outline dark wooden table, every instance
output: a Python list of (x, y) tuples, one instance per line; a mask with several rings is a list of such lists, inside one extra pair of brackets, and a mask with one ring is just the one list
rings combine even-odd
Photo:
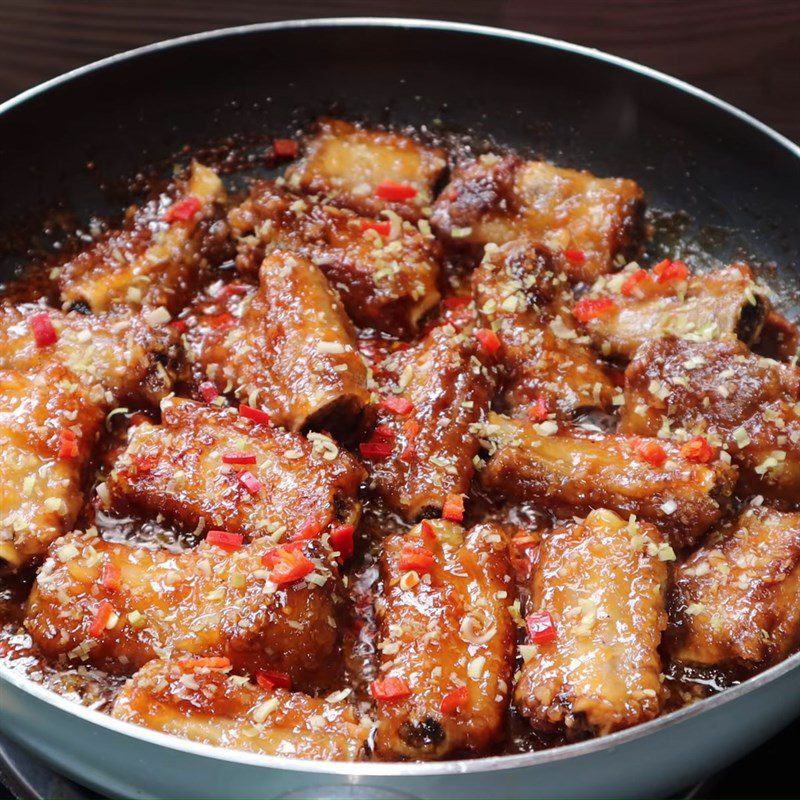
[(280, 19), (346, 15), (403, 16), (448, 19), (515, 28), (592, 46), (632, 59), (683, 78), (739, 106), (796, 141), (800, 139), (800, 0), (547, 0), (279, 0), (136, 0), (127, 3), (120, 0), (0, 0), (0, 100), (73, 67), (126, 49), (173, 36), (224, 26)]

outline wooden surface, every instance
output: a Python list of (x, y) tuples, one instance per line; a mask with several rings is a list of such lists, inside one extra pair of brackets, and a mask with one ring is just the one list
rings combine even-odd
[(73, 67), (126, 49), (173, 36), (219, 27), (279, 19), (358, 15), (423, 17), (467, 21), (534, 32), (592, 46), (632, 59), (687, 80), (739, 106), (796, 141), (800, 140), (800, 0), (402, 0), (350, 0), (277, 0), (268, 3), (251, 0), (75, 0), (0, 0), (0, 100)]

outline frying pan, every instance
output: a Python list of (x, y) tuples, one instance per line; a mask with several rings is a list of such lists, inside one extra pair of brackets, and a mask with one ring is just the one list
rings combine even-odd
[[(0, 106), (0, 238), (57, 204), (80, 217), (120, 211), (121, 200), (100, 188), (170, 156), (184, 145), (201, 146), (231, 134), (285, 136), (320, 113), (467, 132), (570, 166), (581, 166), (599, 174), (629, 176), (645, 187), (650, 206), (671, 214), (689, 251), (711, 250), (722, 261), (751, 256), (773, 272), (772, 280), (796, 286), (800, 263), (800, 148), (739, 111), (694, 88), (643, 67), (592, 50), (522, 33), (450, 23), (386, 19), (338, 19), (266, 24), (212, 32), (145, 47), (75, 71), (29, 91)], [(672, 714), (610, 736), (542, 752), (430, 764), (308, 762), (219, 749), (139, 728), (78, 705), (0, 667), (0, 730), (66, 774), (112, 797), (479, 797), (658, 796), (673, 792), (730, 763), (787, 724), (800, 710), (800, 657), (799, 653), (741, 685)], [(5, 258), (3, 270), (13, 269), (16, 258)]]

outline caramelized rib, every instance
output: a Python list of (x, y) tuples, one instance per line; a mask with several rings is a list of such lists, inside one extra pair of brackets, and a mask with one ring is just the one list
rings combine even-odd
[(739, 469), (739, 490), (745, 494), (760, 494), (789, 507), (796, 506), (800, 497), (800, 371), (793, 367), (753, 355), (742, 342), (692, 342), (667, 337), (641, 346), (626, 372), (624, 412), (622, 430), (648, 436), (664, 430), (680, 440), (701, 434), (725, 450)]
[(524, 416), (541, 402), (560, 416), (571, 416), (580, 409), (591, 408), (611, 409), (616, 387), (583, 333), (577, 330), (569, 310), (572, 303), (572, 294), (565, 276), (557, 271), (550, 253), (545, 247), (524, 242), (512, 242), (499, 248), (487, 248), (486, 256), (472, 278), (475, 301), (483, 326), (496, 332), (503, 344), (502, 361), (506, 374), (502, 402), (512, 416)]
[(473, 461), (479, 449), (478, 439), (470, 430), (471, 425), (484, 419), (488, 410), (493, 382), (491, 368), (486, 365), (477, 342), (469, 330), (458, 332), (449, 324), (435, 328), (414, 348), (394, 354), (381, 365), (383, 371), (392, 377), (383, 388), (387, 401), (401, 399), (411, 404), (412, 410), (403, 414), (385, 408), (385, 401), (378, 408), (378, 431), (388, 430), (388, 436), (372, 435), (390, 443), (392, 451), (387, 458), (367, 458), (373, 485), (389, 507), (411, 522), (423, 515), (440, 512), (448, 494), (462, 494), (468, 492), (474, 469)]
[(200, 318), (184, 337), (195, 369), (214, 382), (220, 392), (234, 392), (242, 402), (265, 409), (276, 423), (294, 432), (303, 428), (331, 425), (344, 430), (358, 421), (369, 396), (366, 386), (366, 368), (356, 349), (354, 332), (338, 298), (319, 269), (306, 259), (289, 251), (275, 250), (265, 258), (259, 273), (260, 287), (242, 300), (239, 316), (224, 320)]
[(555, 629), (555, 639), (532, 645), (514, 696), (518, 707), (537, 731), (548, 732), (559, 730), (568, 733), (584, 730), (599, 736), (658, 717), (662, 707), (661, 664), (658, 648), (667, 621), (664, 600), (668, 568), (659, 558), (661, 539), (655, 526), (643, 524), (631, 526), (609, 510), (595, 510), (582, 522), (571, 522), (543, 537), (531, 589), (529, 613), (548, 614)]
[[(78, 383), (87, 390), (93, 402), (110, 407), (125, 402), (155, 404), (170, 391), (174, 379), (176, 352), (174, 333), (166, 326), (151, 326), (141, 315), (122, 309), (107, 314), (86, 315), (75, 312), (66, 313), (30, 304), (12, 307), (0, 303), (0, 367), (35, 372), (53, 365), (66, 367)], [(31, 319), (46, 311), (58, 336), (56, 343), (43, 347), (37, 347), (31, 325)]]
[[(337, 627), (338, 580), (336, 567), (319, 543), (304, 543), (303, 552), (316, 566), (311, 574), (325, 583), (321, 586), (305, 579), (279, 585), (270, 580), (271, 571), (261, 560), (275, 545), (270, 539), (261, 539), (232, 553), (204, 541), (192, 550), (179, 554), (107, 542), (91, 531), (72, 533), (54, 542), (32, 588), (25, 625), (38, 646), (49, 658), (64, 658), (75, 663), (88, 662), (115, 674), (130, 674), (153, 658), (182, 654), (206, 657), (228, 657), (236, 670), (272, 669), (288, 673), (296, 684), (303, 687), (329, 686), (338, 676), (340, 654)], [(99, 635), (93, 635), (91, 627), (104, 602), (111, 604), (114, 613)], [(108, 585), (104, 572), (108, 564), (118, 574), (118, 585)]]
[(759, 338), (770, 306), (764, 287), (755, 282), (751, 269), (746, 264), (736, 264), (730, 267), (705, 274), (689, 276), (687, 280), (660, 281), (651, 273), (637, 281), (642, 274), (636, 264), (611, 278), (599, 278), (589, 296), (613, 299), (614, 305), (608, 311), (586, 323), (586, 327), (596, 346), (607, 356), (630, 359), (642, 342), (670, 334), (693, 341), (705, 341), (738, 338), (750, 345)]
[(516, 421), (491, 413), (482, 433), (490, 454), (486, 467), (480, 473), (481, 486), (495, 496), (517, 502), (530, 501), (567, 516), (597, 508), (607, 508), (625, 516), (632, 514), (658, 525), (676, 547), (691, 546), (720, 519), (728, 504), (735, 483), (736, 471), (719, 460), (706, 464), (689, 461), (681, 455), (677, 446), (667, 441), (653, 440), (663, 450), (666, 457), (662, 464), (656, 465), (645, 459), (640, 449), (643, 443), (624, 435), (595, 433), (558, 424), (551, 420), (539, 424)]
[[(318, 122), (316, 135), (306, 141), (304, 157), (286, 171), (286, 180), (289, 187), (324, 196), (326, 202), (351, 209), (368, 216), (374, 216), (388, 208), (407, 220), (415, 220), (422, 216), (422, 209), (432, 202), (434, 185), (447, 164), (442, 150), (425, 146), (412, 138), (391, 132), (365, 129), (340, 120), (323, 119)], [(374, 192), (386, 180), (415, 188), (416, 194), (407, 200), (395, 201), (383, 199)]]
[[(233, 232), (239, 238), (237, 265), (243, 273), (256, 272), (265, 252), (277, 247), (295, 251), (318, 266), (341, 296), (346, 311), (357, 325), (400, 336), (410, 336), (417, 332), (420, 318), (440, 300), (437, 284), (441, 254), (439, 246), (431, 234), (424, 235), (413, 225), (391, 215), (377, 223), (351, 211), (302, 199), (267, 182), (255, 183), (248, 199), (230, 212), (229, 219)], [(379, 231), (382, 225), (388, 228), (388, 234)]]
[[(154, 308), (163, 307), (173, 314), (180, 310), (200, 283), (208, 265), (208, 258), (223, 245), (226, 233), (221, 206), (225, 199), (225, 192), (217, 173), (194, 161), (189, 178), (179, 183), (174, 196), (163, 195), (141, 207), (131, 207), (128, 211), (124, 227), (108, 234), (60, 268), (58, 280), (64, 305), (83, 304), (96, 313), (106, 311), (117, 305)], [(170, 220), (170, 207), (174, 210), (181, 204), (189, 218)]]
[(800, 513), (783, 513), (765, 508), (747, 508), (735, 522), (725, 525), (675, 570), (672, 601), (673, 625), (668, 640), (670, 653), (675, 660), (692, 664), (754, 667), (776, 663), (790, 654), (800, 642)]
[[(381, 679), (399, 678), (412, 690), (409, 697), (378, 702), (377, 752), (385, 757), (424, 759), (442, 758), (464, 752), (483, 753), (502, 739), (514, 665), (515, 627), (507, 608), (513, 601), (513, 582), (506, 550), (507, 540), (499, 526), (480, 525), (465, 533), (460, 526), (439, 520), (418, 526), (406, 534), (386, 538), (382, 570), (385, 590), (379, 606), (381, 613)], [(433, 562), (429, 570), (412, 572), (405, 564), (403, 553), (407, 547), (424, 547)], [(446, 699), (464, 686), (466, 691), (457, 707), (451, 709)]]
[(104, 416), (64, 368), (53, 367), (32, 375), (0, 369), (0, 570), (17, 570), (44, 555), (49, 544), (72, 526), (83, 503), (82, 485), (85, 471)]
[[(309, 438), (242, 418), (232, 409), (219, 409), (180, 399), (169, 399), (162, 404), (162, 425), (139, 424), (131, 431), (129, 444), (106, 481), (113, 506), (120, 508), (132, 507), (152, 516), (160, 514), (187, 531), (221, 528), (255, 538), (266, 536), (288, 540), (313, 523), (319, 535), (332, 524), (357, 523), (361, 506), (356, 496), (365, 471), (350, 455), (324, 434), (312, 433)], [(223, 457), (244, 453), (255, 458), (255, 464), (224, 464)], [(246, 472), (256, 480), (256, 492), (241, 480)]]
[(113, 706), (112, 716), (159, 731), (213, 745), (263, 754), (322, 760), (354, 761), (362, 754), (370, 728), (367, 720), (360, 720), (354, 708), (344, 700), (314, 698), (299, 692), (291, 692), (281, 688), (263, 689), (225, 669), (206, 668), (201, 663), (154, 660), (145, 665), (122, 689)]
[(543, 162), (526, 161), (514, 155), (502, 156), (487, 154), (454, 170), (450, 182), (438, 197), (431, 220), (438, 234), (459, 249), (475, 249), (488, 243), (502, 244), (516, 239), (524, 239), (547, 246), (559, 256), (559, 264), (573, 282), (591, 281), (613, 269), (619, 257), (625, 263), (638, 255), (644, 234), (644, 202), (642, 190), (632, 181), (623, 179), (602, 179), (585, 172), (559, 168)]

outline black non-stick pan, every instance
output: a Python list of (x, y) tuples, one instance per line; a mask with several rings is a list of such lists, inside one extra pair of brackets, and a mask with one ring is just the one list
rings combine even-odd
[[(86, 221), (91, 214), (118, 214), (126, 199), (119, 191), (144, 165), (169, 165), (183, 147), (202, 148), (234, 134), (243, 142), (292, 134), (320, 113), (467, 135), (475, 142), (489, 136), (500, 144), (595, 173), (631, 177), (644, 187), (663, 246), (682, 246), (721, 261), (751, 258), (788, 289), (785, 309), (792, 313), (791, 289), (800, 285), (800, 149), (758, 122), (691, 87), (631, 63), (589, 50), (524, 34), (452, 24), (401, 20), (323, 20), (263, 25), (215, 32), (147, 47), (71, 73), (0, 105), (0, 242), (21, 242), (28, 225), (61, 208)], [(780, 728), (800, 711), (800, 656), (795, 656), (743, 685), (632, 730), (544, 752), (433, 764), (339, 764), (313, 763), (220, 750), (136, 728), (70, 702), (0, 667), (0, 729), (64, 771), (112, 795), (171, 797), (358, 796), (593, 796), (654, 795), (670, 792), (730, 762)], [(5, 275), (21, 260), (19, 246), (5, 248)]]

